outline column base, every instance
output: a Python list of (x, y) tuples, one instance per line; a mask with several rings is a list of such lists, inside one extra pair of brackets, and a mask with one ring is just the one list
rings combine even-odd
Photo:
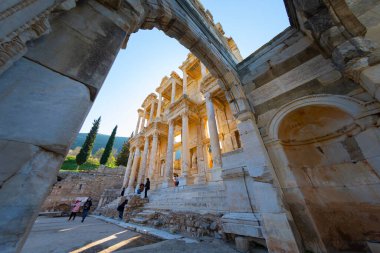
[(125, 191), (125, 193), (129, 194), (134, 193), (135, 193), (134, 188), (129, 186), (128, 187)]
[(222, 180), (221, 173), (222, 175), (222, 168), (220, 167), (213, 167), (211, 170), (207, 171), (206, 175), (207, 181), (211, 182), (220, 181)]
[(195, 175), (194, 180), (194, 184), (205, 184), (206, 182), (206, 176), (203, 172), (202, 174), (199, 174)]
[(172, 180), (166, 179), (168, 180), (164, 180), (162, 183), (162, 188), (168, 188), (173, 186), (174, 185)]
[(183, 173), (182, 176), (181, 176), (178, 178), (179, 182), (179, 186), (184, 186), (188, 184), (188, 175), (187, 173)]

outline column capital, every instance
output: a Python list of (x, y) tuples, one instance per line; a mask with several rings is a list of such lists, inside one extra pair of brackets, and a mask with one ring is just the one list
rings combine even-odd
[(204, 95), (205, 99), (210, 100), (212, 100), (212, 94), (209, 92), (208, 92), (204, 93)]
[(187, 109), (185, 110), (184, 110), (181, 112), (180, 113), (181, 117), (188, 117), (189, 115), (189, 110)]

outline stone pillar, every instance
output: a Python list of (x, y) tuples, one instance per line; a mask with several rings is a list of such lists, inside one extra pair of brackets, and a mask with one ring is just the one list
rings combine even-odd
[(187, 95), (187, 74), (185, 70), (183, 72), (183, 95)]
[(150, 155), (149, 171), (148, 176), (150, 179), (151, 181), (153, 176), (154, 170), (155, 161), (158, 145), (158, 135), (159, 134), (155, 133), (153, 135), (152, 145)]
[(138, 133), (139, 129), (139, 128), (141, 120), (141, 116), (139, 113), (138, 117), (137, 126), (136, 124), (135, 132), (135, 136), (138, 135), (139, 131)]
[[(0, 23), (1, 36), (0, 77), (0, 186), (0, 215), (0, 252), (21, 252), (22, 247), (45, 199), (50, 193), (68, 149), (81, 127), (125, 38), (128, 34), (121, 28), (97, 11), (86, 1), (71, 10), (60, 12), (59, 16), (48, 15), (58, 2), (49, 1), (0, 1), (2, 16)], [(137, 28), (138, 21), (134, 18), (125, 22), (131, 31)], [(90, 25), (92, 39), (85, 39)], [(32, 43), (25, 45), (22, 41), (32, 39)], [(3, 39), (8, 35), (13, 39), (8, 41)], [(89, 26), (83, 24), (91, 18)], [(36, 38), (43, 35), (43, 39)]]
[(172, 78), (172, 82), (171, 86), (172, 85), (171, 99), (171, 103), (172, 105), (175, 101), (176, 89), (176, 83), (174, 78)]
[(165, 176), (163, 184), (163, 187), (170, 187), (168, 186), (172, 185), (173, 167), (173, 157), (174, 137), (174, 120), (170, 120), (169, 123), (168, 139), (167, 148), (166, 163), (165, 172)]
[(126, 191), (128, 193), (132, 193), (134, 192), (134, 188), (133, 184), (135, 180), (137, 171), (138, 170), (138, 166), (140, 161), (140, 147), (136, 147), (136, 148), (133, 161), (131, 172), (129, 180), (128, 187)]
[(140, 132), (144, 129), (145, 125), (146, 117), (146, 110), (144, 107), (144, 112), (140, 127), (140, 131), (138, 132)]
[(131, 151), (129, 155), (126, 169), (123, 182), (123, 187), (127, 187), (128, 179), (130, 175), (131, 172), (132, 162), (135, 151)]
[(263, 234), (266, 241), (269, 252), (280, 252), (300, 252), (297, 242), (296, 236), (297, 232), (296, 228), (292, 227), (293, 219), (290, 211), (285, 209), (284, 201), (282, 198), (283, 194), (277, 179), (265, 146), (261, 137), (260, 132), (255, 122), (254, 115), (248, 112), (238, 115), (237, 120), (237, 127), (241, 136), (242, 145), (244, 153), (244, 158), (247, 166), (249, 177), (254, 180), (248, 183), (248, 188), (252, 189), (252, 193), (251, 201), (254, 201), (257, 213), (261, 213), (261, 218), (263, 230)]
[(144, 179), (147, 162), (148, 151), (149, 147), (149, 136), (148, 136), (146, 137), (145, 138), (144, 149), (142, 159), (141, 166), (139, 170), (138, 178), (136, 188), (138, 188), (138, 185), (142, 183), (144, 183)]
[(205, 65), (201, 62), (200, 64), (201, 68), (201, 78), (205, 77), (207, 73)]
[(220, 150), (219, 138), (215, 116), (215, 112), (214, 107), (211, 96), (208, 92), (205, 97), (206, 99), (206, 105), (208, 120), (209, 132), (211, 149), (212, 153), (213, 165), (213, 169), (217, 169), (222, 167), (221, 151)]
[(153, 118), (155, 105), (155, 101), (152, 101), (151, 105), (151, 109), (150, 114), (149, 121), (148, 125), (149, 124), (152, 122)]
[(159, 92), (158, 104), (156, 118), (159, 118), (161, 113), (162, 96), (161, 92), (160, 94)]
[(187, 183), (187, 179), (190, 161), (190, 157), (188, 143), (189, 134), (188, 119), (188, 112), (184, 112), (182, 115), (182, 139), (181, 137), (182, 143), (182, 154), (181, 152), (182, 158), (182, 168), (181, 185), (186, 185)]

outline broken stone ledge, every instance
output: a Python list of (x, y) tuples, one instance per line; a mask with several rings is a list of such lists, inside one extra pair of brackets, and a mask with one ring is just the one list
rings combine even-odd
[(134, 224), (128, 223), (110, 218), (102, 216), (94, 215), (90, 215), (90, 216), (104, 221), (124, 228), (130, 230), (135, 231), (139, 233), (152, 236), (161, 239), (166, 240), (170, 240), (175, 239), (184, 241), (187, 243), (199, 243), (198, 241), (190, 238), (185, 237), (182, 235), (176, 234), (172, 234), (168, 232), (149, 227)]

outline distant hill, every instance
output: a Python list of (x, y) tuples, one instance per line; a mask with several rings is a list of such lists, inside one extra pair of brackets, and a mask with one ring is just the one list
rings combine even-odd
[[(109, 138), (109, 135), (97, 134), (97, 136), (95, 140), (94, 145), (92, 152), (94, 154), (100, 149), (105, 147)], [(79, 133), (76, 139), (72, 145), (70, 149), (74, 149), (79, 146), (80, 147), (82, 146), (86, 138), (87, 134), (88, 133)], [(113, 148), (117, 149), (119, 153), (121, 149), (124, 142), (128, 140), (128, 137), (115, 137)]]

